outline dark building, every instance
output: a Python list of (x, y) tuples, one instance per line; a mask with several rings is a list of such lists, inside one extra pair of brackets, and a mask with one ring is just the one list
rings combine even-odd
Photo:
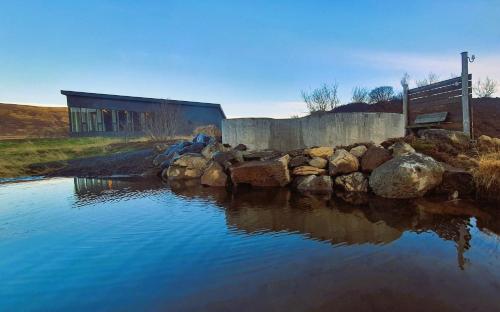
[(197, 126), (216, 125), (220, 130), (222, 119), (226, 118), (221, 106), (217, 104), (149, 98), (78, 92), (61, 90), (61, 93), (67, 97), (67, 103), (69, 111), (70, 131), (70, 136), (111, 136), (134, 135), (145, 135), (154, 124), (165, 124), (165, 118), (175, 121), (175, 135), (190, 135)]

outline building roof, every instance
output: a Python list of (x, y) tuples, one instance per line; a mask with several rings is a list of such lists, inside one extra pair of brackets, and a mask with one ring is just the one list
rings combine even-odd
[(219, 109), (223, 117), (226, 118), (226, 116), (220, 104), (199, 102), (186, 101), (166, 99), (141, 97), (129, 96), (106, 94), (94, 93), (73, 91), (65, 90), (61, 90), (61, 94), (68, 96), (95, 98), (129, 101), (150, 103), (155, 104), (166, 104), (183, 105), (190, 106), (207, 107), (211, 107)]

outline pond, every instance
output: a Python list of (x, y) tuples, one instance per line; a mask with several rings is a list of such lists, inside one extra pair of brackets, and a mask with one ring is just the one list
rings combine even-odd
[(453, 311), (459, 310), (494, 311), (500, 308), (500, 210), (467, 201), (447, 201), (440, 199), (421, 199), (414, 201), (390, 201), (372, 198), (366, 204), (350, 205), (339, 199), (302, 196), (284, 189), (251, 190), (241, 189), (235, 192), (201, 186), (194, 182), (166, 185), (156, 180), (110, 180), (71, 178), (57, 178), (0, 185), (0, 310), (5, 311), (153, 310), (172, 311), (344, 311), (402, 310)]

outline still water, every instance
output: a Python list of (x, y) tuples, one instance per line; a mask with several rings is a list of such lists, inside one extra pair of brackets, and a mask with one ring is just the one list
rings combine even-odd
[(0, 185), (0, 311), (80, 311), (116, 310), (121, 311), (376, 311), (500, 311), (500, 209), (479, 206), (466, 201), (449, 202), (424, 199), (409, 203), (372, 199), (366, 204), (354, 206), (337, 199), (306, 197), (283, 190), (243, 190), (233, 193), (197, 185), (174, 184), (167, 186), (157, 181), (60, 178)]

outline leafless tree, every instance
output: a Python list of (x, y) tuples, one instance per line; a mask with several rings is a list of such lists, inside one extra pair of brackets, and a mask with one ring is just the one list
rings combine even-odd
[(369, 91), (367, 88), (359, 87), (355, 87), (352, 92), (352, 102), (355, 103), (367, 103), (369, 100)]
[(418, 86), (416, 87), (420, 87), (428, 85), (439, 81), (439, 76), (434, 73), (430, 72), (427, 77), (421, 80), (416, 80), (415, 83)]
[(488, 77), (487, 76), (483, 83), (480, 79), (479, 79), (473, 89), (477, 97), (482, 98), (491, 97), (497, 90), (497, 82), (493, 80)]
[(308, 110), (312, 113), (315, 112), (325, 111), (334, 109), (340, 102), (338, 95), (338, 85), (339, 84), (335, 83), (331, 85), (324, 84), (319, 88), (317, 88), (309, 92), (301, 91), (302, 98), (307, 105)]
[(158, 110), (151, 113), (146, 121), (145, 132), (152, 140), (157, 141), (165, 141), (174, 138), (177, 133), (180, 118), (181, 120), (181, 114), (182, 114), (180, 106), (176, 105), (168, 104), (160, 104)]
[(389, 86), (383, 86), (375, 88), (369, 94), (370, 103), (377, 103), (383, 101), (388, 101), (392, 100), (394, 95), (394, 91), (393, 87)]

